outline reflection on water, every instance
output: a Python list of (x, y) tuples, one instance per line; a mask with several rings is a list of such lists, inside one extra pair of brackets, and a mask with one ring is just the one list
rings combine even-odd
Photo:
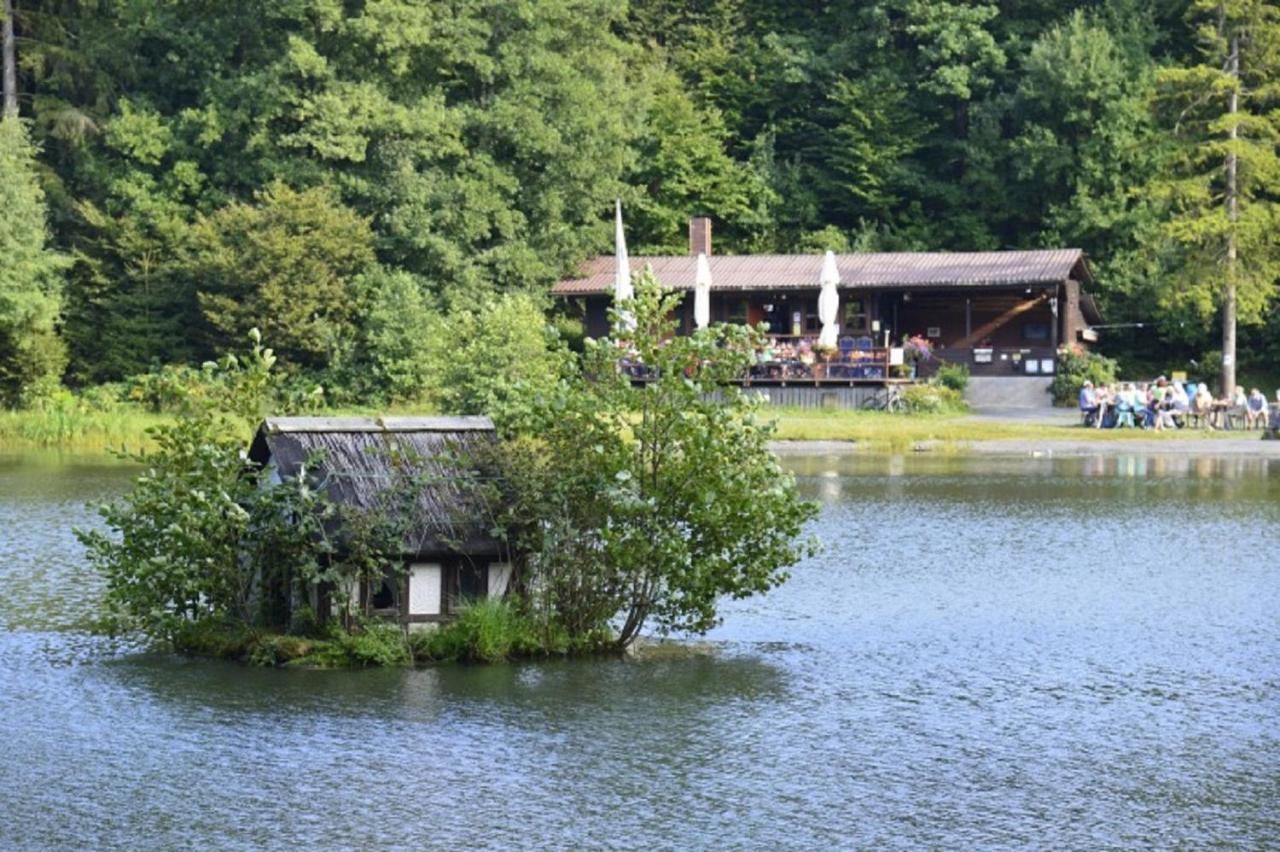
[(1280, 619), (1280, 468), (1275, 460), (1161, 457), (1039, 458), (813, 456), (787, 459), (824, 511), (813, 527), (827, 546), (768, 597), (728, 604), (713, 654), (647, 661), (598, 661), (416, 671), (270, 671), (150, 654), (76, 630), (99, 590), (66, 528), (94, 520), (83, 505), (125, 488), (128, 468), (56, 461), (42, 464), (0, 459), (0, 736), (11, 752), (0, 800), (0, 848), (87, 847), (689, 846), (1264, 846), (1280, 835)]

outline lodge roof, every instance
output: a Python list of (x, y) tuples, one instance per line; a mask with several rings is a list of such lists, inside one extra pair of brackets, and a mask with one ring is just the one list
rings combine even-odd
[(291, 478), (303, 471), (338, 504), (373, 510), (384, 504), (388, 491), (407, 476), (421, 477), (423, 485), (416, 493), (414, 517), (403, 548), (408, 555), (457, 551), (470, 553), (493, 552), (497, 547), (481, 520), (480, 501), (470, 460), (475, 451), (494, 439), (494, 426), (488, 417), (286, 417), (266, 419), (257, 430), (249, 451), (249, 461), (259, 465), (273, 464), (281, 477)]
[[(1090, 284), (1092, 277), (1081, 249), (1054, 249), (980, 252), (921, 252), (836, 254), (841, 289), (868, 289), (902, 287), (963, 289), (1056, 284), (1071, 279)], [(804, 255), (718, 255), (709, 257), (713, 291), (740, 291), (794, 289), (817, 289), (824, 258), (821, 254)], [(604, 295), (613, 292), (615, 261), (611, 255), (591, 258), (581, 266), (578, 277), (560, 281), (551, 289), (554, 296)], [(695, 281), (696, 257), (689, 255), (671, 256), (639, 256), (630, 258), (633, 271), (650, 266), (658, 280), (668, 288), (693, 290)]]

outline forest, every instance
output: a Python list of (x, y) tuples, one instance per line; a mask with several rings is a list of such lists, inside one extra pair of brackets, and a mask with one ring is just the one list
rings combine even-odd
[(4, 121), (0, 122), (0, 406), (23, 407), (69, 393), (138, 398), (242, 343), (258, 327), (302, 392), (320, 394), (326, 406), (428, 402), (464, 410), (449, 376), (535, 368), (547, 334), (581, 335), (549, 302), (548, 286), (588, 255), (611, 251), (612, 199), (622, 198), (633, 252), (684, 252), (684, 222), (695, 211), (715, 218), (718, 252), (953, 250), (1077, 246), (1088, 251), (1105, 320), (1102, 349), (1132, 375), (1181, 370), (1214, 378), (1233, 346), (1242, 382), (1280, 379), (1280, 158), (1280, 10), (1265, 0), (529, 0), (4, 0)]

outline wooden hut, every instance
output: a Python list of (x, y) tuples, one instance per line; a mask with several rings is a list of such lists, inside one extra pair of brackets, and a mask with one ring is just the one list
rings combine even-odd
[[(449, 620), (462, 601), (504, 595), (511, 578), (511, 564), (488, 530), (473, 470), (467, 469), (477, 450), (494, 441), (494, 425), (485, 417), (287, 417), (266, 419), (259, 427), (249, 450), (249, 462), (268, 468), (271, 482), (304, 474), (338, 505), (373, 511), (386, 508), (388, 492), (413, 480), (407, 499), (414, 517), (406, 519), (401, 554), (405, 567), (404, 573), (376, 579), (349, 589), (353, 606), (399, 620), (410, 626)], [(321, 588), (309, 603), (322, 618), (330, 614), (329, 595)], [(345, 531), (335, 528), (333, 537), (341, 544)]]
[[(837, 254), (838, 325), (843, 359), (855, 365), (821, 371), (795, 370), (785, 363), (747, 378), (762, 391), (774, 391), (779, 384), (819, 392), (837, 387), (882, 384), (894, 375), (895, 351), (904, 335), (927, 339), (935, 356), (920, 377), (925, 377), (940, 363), (965, 364), (974, 377), (1033, 380), (1046, 387), (1057, 369), (1059, 346), (1089, 347), (1096, 339), (1101, 316), (1087, 289), (1094, 279), (1081, 249), (1056, 248), (1045, 250)], [(693, 306), (698, 254), (709, 257), (711, 322), (746, 323), (763, 328), (775, 347), (808, 346), (817, 341), (821, 327), (818, 306), (823, 255), (712, 255), (711, 221), (699, 216), (690, 222), (688, 255), (630, 257), (630, 269), (650, 267), (663, 286), (688, 294), (676, 313), (680, 334), (694, 329)], [(570, 313), (580, 318), (589, 337), (603, 337), (609, 333), (608, 308), (612, 305), (616, 262), (612, 254), (587, 259), (572, 278), (557, 282), (550, 292)], [(794, 394), (764, 394), (785, 405), (807, 404)]]

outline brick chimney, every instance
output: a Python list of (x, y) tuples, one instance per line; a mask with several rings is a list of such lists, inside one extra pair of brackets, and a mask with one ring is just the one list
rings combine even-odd
[(703, 216), (694, 216), (689, 223), (689, 254), (696, 257), (700, 253), (706, 253), (709, 257), (712, 253), (711, 235), (712, 229), (711, 218)]

